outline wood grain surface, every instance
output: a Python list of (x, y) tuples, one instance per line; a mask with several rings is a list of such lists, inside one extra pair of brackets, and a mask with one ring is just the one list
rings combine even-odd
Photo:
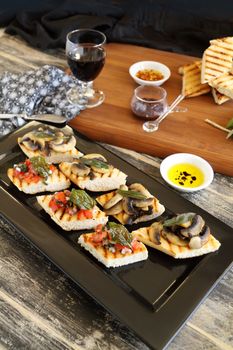
[(164, 157), (172, 153), (181, 152), (193, 153), (203, 157), (211, 163), (215, 171), (229, 175), (233, 175), (233, 169), (232, 140), (226, 140), (226, 135), (223, 131), (216, 129), (203, 121), (208, 118), (224, 126), (232, 116), (233, 102), (232, 100), (221, 106), (216, 105), (211, 94), (186, 99), (179, 105), (188, 108), (188, 112), (172, 113), (163, 122), (157, 132), (151, 133), (144, 132), (142, 128), (142, 120), (134, 116), (130, 108), (130, 101), (134, 90), (137, 86), (128, 73), (129, 66), (137, 61), (148, 60), (160, 61), (168, 66), (171, 70), (171, 77), (163, 86), (167, 91), (170, 104), (181, 91), (182, 79), (178, 72), (178, 67), (193, 61), (192, 57), (135, 46), (114, 43), (107, 45), (107, 56), (106, 65), (94, 84), (106, 93), (106, 99), (102, 105), (97, 108), (85, 110), (82, 114), (72, 121), (70, 125), (92, 139), (131, 149), (160, 157)]
[[(21, 350), (110, 350), (150, 350), (136, 336), (69, 279), (59, 270), (40, 252), (21, 235), (19, 231), (10, 225), (0, 215), (0, 349)], [(233, 267), (221, 280), (172, 341), (166, 350), (233, 350)], [(48, 63), (56, 65), (62, 68), (67, 67), (63, 52), (57, 52), (44, 53), (31, 48), (22, 41), (7, 35), (0, 36), (0, 72), (7, 70), (19, 72), (31, 68), (36, 68)], [(207, 189), (189, 194), (182, 194), (182, 196), (204, 209), (233, 228), (233, 177), (215, 174), (214, 181)], [(162, 159), (121, 148), (104, 145), (109, 150), (167, 186), (160, 177), (159, 167)]]

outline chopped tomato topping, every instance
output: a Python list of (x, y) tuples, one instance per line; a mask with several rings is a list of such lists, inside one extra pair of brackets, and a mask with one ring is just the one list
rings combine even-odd
[(92, 241), (95, 243), (100, 243), (104, 240), (103, 239), (108, 237), (108, 233), (107, 231), (103, 231), (95, 234), (93, 234), (92, 239)]
[(64, 192), (58, 192), (56, 193), (55, 193), (49, 203), (49, 207), (51, 208), (53, 212), (55, 212), (59, 209), (61, 208), (65, 208), (67, 203), (66, 197)]
[[(122, 245), (118, 243), (117, 242), (114, 246), (117, 250), (121, 251), (122, 249), (126, 248), (126, 246)], [(129, 247), (127, 247), (127, 248), (128, 248)]]
[(57, 194), (56, 192), (54, 196), (55, 200), (56, 200), (63, 203), (64, 204), (68, 203), (67, 202), (66, 196), (64, 192), (57, 192)]
[(57, 168), (55, 166), (51, 164), (50, 166), (49, 164), (49, 168), (52, 172)]
[(57, 204), (55, 199), (51, 199), (49, 203), (49, 207), (51, 208), (53, 212), (55, 212), (60, 208), (62, 208)]
[(141, 249), (142, 247), (141, 243), (135, 239), (134, 239), (131, 244), (133, 251), (135, 251)]
[(77, 212), (77, 216), (78, 220), (92, 219), (93, 215), (91, 210), (83, 209), (82, 209)]

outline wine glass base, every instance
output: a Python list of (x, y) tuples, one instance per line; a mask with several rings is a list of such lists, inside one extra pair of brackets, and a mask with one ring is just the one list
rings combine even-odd
[(105, 98), (105, 94), (101, 91), (97, 90), (93, 90), (92, 88), (88, 88), (85, 92), (84, 94), (81, 89), (73, 88), (67, 92), (67, 98), (70, 103), (76, 105), (84, 106), (87, 108), (91, 108), (96, 107), (103, 103), (103, 102)]
[(152, 123), (153, 122), (145, 122), (142, 127), (143, 127), (143, 130), (147, 132), (153, 132), (158, 130), (158, 126), (157, 125)]

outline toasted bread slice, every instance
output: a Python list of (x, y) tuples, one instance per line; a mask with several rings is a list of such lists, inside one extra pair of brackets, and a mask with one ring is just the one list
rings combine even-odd
[(189, 63), (185, 65), (179, 67), (178, 70), (178, 72), (181, 76), (182, 75), (184, 74), (184, 70), (185, 68), (190, 66), (190, 65), (194, 64), (201, 68), (201, 64), (202, 64), (201, 60), (197, 60), (199, 61), (195, 61), (191, 63)]
[[(148, 215), (148, 214), (143, 215), (132, 221), (132, 223), (136, 223), (148, 221), (153, 219), (161, 215), (165, 210), (164, 206), (160, 204), (158, 199), (154, 197), (152, 207), (153, 205), (152, 213)], [(125, 212), (122, 206), (122, 210), (120, 213), (113, 215), (121, 224), (129, 224), (130, 215)], [(116, 192), (117, 191), (113, 191), (113, 192), (108, 193), (100, 196), (96, 198), (96, 201), (102, 206), (104, 206), (109, 200), (115, 196)]]
[(40, 205), (51, 217), (54, 221), (66, 231), (75, 230), (91, 229), (96, 227), (99, 224), (107, 224), (108, 218), (104, 212), (103, 212), (96, 206), (92, 209), (93, 219), (86, 219), (80, 220), (77, 218), (77, 214), (69, 215), (71, 214), (66, 213), (65, 209), (60, 208), (54, 212), (49, 206), (50, 201), (53, 196), (51, 195), (47, 195), (43, 196), (37, 196), (37, 200)]
[(46, 191), (52, 192), (59, 191), (66, 189), (70, 186), (70, 180), (61, 172), (56, 168), (52, 173), (53, 174), (49, 175), (46, 181), (42, 178), (36, 183), (29, 183), (24, 179), (21, 180), (19, 177), (14, 176), (14, 170), (13, 168), (9, 168), (7, 172), (7, 174), (10, 179), (15, 186), (21, 191), (28, 194), (33, 194)]
[(47, 162), (47, 163), (52, 164), (57, 164), (61, 162), (71, 162), (74, 160), (73, 159), (82, 157), (84, 155), (80, 151), (75, 148), (66, 152), (57, 152), (53, 150), (50, 150), (50, 154), (46, 156), (46, 155), (39, 150), (33, 151), (29, 149), (22, 144), (20, 144), (22, 138), (18, 138), (18, 142), (20, 147), (29, 159), (30, 158), (37, 156), (43, 156)]
[(222, 94), (214, 88), (212, 88), (212, 94), (214, 98), (214, 100), (216, 103), (216, 104), (220, 105), (230, 100), (230, 97), (226, 96), (227, 95)]
[(206, 49), (203, 55), (202, 61), (201, 82), (204, 83), (209, 82), (216, 77), (220, 76), (230, 70), (232, 66), (233, 50), (233, 37), (226, 37), (224, 38), (211, 40), (209, 48)]
[(218, 250), (220, 246), (220, 242), (211, 235), (208, 242), (199, 249), (191, 249), (188, 245), (184, 246), (179, 246), (171, 243), (163, 237), (160, 237), (161, 244), (155, 244), (150, 238), (149, 232), (152, 227), (144, 227), (139, 229), (132, 232), (133, 236), (137, 238), (137, 239), (145, 244), (177, 259), (182, 258), (190, 258), (206, 254)]
[(229, 72), (226, 73), (218, 77), (213, 79), (209, 84), (219, 92), (224, 95), (232, 99), (233, 99), (233, 75)]
[(93, 255), (96, 259), (102, 263), (107, 267), (117, 267), (137, 262), (144, 260), (148, 258), (148, 253), (147, 249), (143, 243), (140, 244), (137, 249), (132, 252), (127, 252), (123, 254), (119, 251), (113, 252), (103, 246), (98, 246), (94, 245), (91, 239), (93, 232), (88, 234), (83, 234), (79, 237), (78, 242), (83, 247)]
[(108, 172), (104, 173), (92, 172), (92, 175), (94, 175), (94, 178), (88, 175), (83, 176), (79, 176), (75, 175), (72, 171), (72, 163), (66, 162), (62, 162), (59, 166), (60, 170), (75, 184), (82, 189), (86, 189), (90, 191), (97, 192), (107, 191), (117, 189), (122, 185), (126, 183), (126, 179), (127, 175), (122, 172), (118, 169), (112, 167)]
[(186, 97), (193, 97), (205, 94), (209, 92), (210, 92), (210, 88), (208, 84), (202, 84), (201, 81), (201, 62), (198, 61), (191, 64), (183, 66), (182, 86), (182, 94)]

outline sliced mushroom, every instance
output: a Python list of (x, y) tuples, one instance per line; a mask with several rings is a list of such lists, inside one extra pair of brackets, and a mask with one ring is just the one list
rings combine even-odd
[(113, 166), (110, 165), (109, 164), (107, 168), (95, 167), (97, 166), (91, 165), (91, 169), (95, 172), (102, 174), (109, 173), (111, 170), (112, 172)]
[(180, 232), (182, 235), (188, 238), (191, 238), (195, 236), (199, 235), (202, 229), (205, 224), (205, 223), (201, 216), (199, 215), (195, 215), (192, 220), (192, 221), (191, 225), (187, 228), (181, 229)]
[(200, 249), (202, 246), (208, 242), (210, 235), (210, 230), (208, 226), (206, 225), (205, 224), (199, 236), (196, 236), (192, 237), (189, 243), (189, 247), (192, 249)]
[(151, 194), (150, 193), (143, 185), (138, 183), (133, 183), (135, 184), (131, 184), (129, 187), (130, 190), (133, 190), (141, 193), (147, 197), (145, 198), (151, 198)]
[(142, 208), (147, 207), (153, 204), (154, 200), (154, 199), (152, 196), (151, 198), (143, 199), (133, 199), (133, 205), (137, 207)]
[(63, 139), (59, 137), (58, 139), (53, 139), (55, 140), (50, 141), (50, 148), (57, 152), (66, 152), (71, 150), (75, 147), (76, 143), (76, 140), (74, 136), (72, 134), (68, 139), (68, 140), (63, 138)]
[(128, 215), (132, 215), (136, 213), (136, 211), (133, 206), (133, 201), (132, 199), (128, 197), (124, 197), (122, 200), (122, 205), (123, 209)]
[(109, 209), (111, 208), (120, 201), (121, 201), (123, 197), (118, 193), (116, 193), (111, 199), (104, 204), (103, 208), (105, 209)]
[(180, 238), (174, 233), (164, 228), (163, 227), (162, 233), (161, 231), (163, 237), (169, 241), (170, 243), (180, 246), (186, 246), (188, 242), (186, 241), (188, 240), (184, 240)]
[(149, 229), (149, 237), (152, 242), (158, 245), (162, 244), (161, 243), (160, 238), (161, 240), (161, 232), (163, 228), (163, 226), (160, 222), (156, 222), (152, 224)]
[(83, 156), (83, 158), (90, 159), (97, 159), (101, 160), (105, 162), (107, 162), (106, 158), (102, 155), (101, 154), (97, 154), (91, 153), (93, 154), (87, 154)]
[(34, 151), (38, 150), (40, 148), (38, 142), (30, 139), (31, 138), (29, 138), (28, 137), (24, 139), (19, 143), (23, 145), (28, 149)]
[(87, 176), (90, 172), (91, 171), (89, 167), (84, 164), (80, 162), (76, 162), (71, 165), (71, 170), (74, 175), (80, 176), (84, 177), (82, 176)]
[(123, 184), (124, 185), (120, 185), (119, 189), (122, 190), (127, 191), (128, 190), (128, 186)]
[(121, 201), (119, 202), (109, 209), (105, 210), (106, 215), (114, 215), (118, 214), (122, 212), (122, 205)]

